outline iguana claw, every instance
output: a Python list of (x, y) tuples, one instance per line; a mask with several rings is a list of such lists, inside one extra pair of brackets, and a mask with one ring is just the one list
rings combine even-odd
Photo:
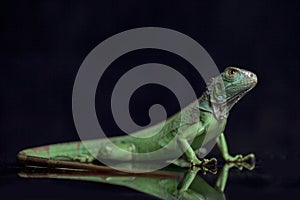
[(217, 160), (216, 158), (213, 158), (209, 159), (203, 159), (200, 164), (193, 164), (192, 162), (192, 168), (197, 167), (199, 167), (203, 173), (204, 174), (206, 174), (206, 172), (211, 172), (209, 173), (216, 174), (217, 172)]
[(203, 167), (206, 167), (211, 165), (216, 166), (217, 164), (217, 159), (216, 158), (213, 158), (209, 159), (203, 159), (202, 164)]

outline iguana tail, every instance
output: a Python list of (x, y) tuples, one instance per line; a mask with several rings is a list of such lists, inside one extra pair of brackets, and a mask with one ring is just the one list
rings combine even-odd
[[(95, 139), (91, 140), (87, 140), (83, 142), (81, 141), (64, 143), (54, 144), (32, 148), (26, 149), (21, 151), (17, 154), (17, 158), (21, 163), (24, 162), (28, 163), (29, 160), (39, 162), (53, 162), (48, 160), (63, 161), (71, 161), (83, 163), (92, 163), (95, 159), (93, 156), (97, 155), (97, 157), (104, 159), (122, 160), (123, 161), (132, 159), (133, 158), (124, 156), (119, 150), (117, 154), (114, 151), (114, 147), (109, 143), (107, 139)], [(114, 137), (109, 140), (114, 142), (118, 147), (127, 151), (132, 152), (135, 150), (134, 145), (130, 142), (126, 140), (130, 139), (126, 137)]]
[[(22, 162), (28, 160), (28, 158), (33, 158), (31, 157), (46, 159), (62, 160), (67, 161), (74, 161), (90, 163), (95, 159), (93, 157), (86, 148), (81, 141), (77, 142), (61, 143), (31, 148), (20, 151), (17, 155), (18, 160)], [(98, 140), (93, 140), (85, 141), (85, 146), (86, 144), (90, 151), (94, 149), (96, 151), (100, 150), (99, 149), (100, 144), (103, 139), (96, 139)]]

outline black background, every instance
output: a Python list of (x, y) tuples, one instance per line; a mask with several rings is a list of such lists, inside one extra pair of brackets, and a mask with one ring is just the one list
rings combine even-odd
[[(228, 199), (257, 199), (291, 197), (297, 194), (300, 187), (299, 168), (299, 133), (300, 127), (298, 101), (299, 103), (300, 49), (300, 1), (294, 1), (184, 1), (105, 1), (90, 3), (83, 1), (24, 1), (4, 3), (0, 6), (1, 31), (0, 116), (0, 160), (2, 169), (0, 184), (0, 195), (16, 198), (20, 197), (44, 199), (49, 198), (93, 198), (108, 197), (112, 199), (153, 199), (155, 198), (124, 188), (92, 183), (42, 179), (38, 180), (18, 179), (14, 170), (16, 153), (21, 149), (53, 143), (79, 140), (72, 118), (72, 89), (76, 74), (83, 60), (94, 47), (107, 38), (117, 33), (133, 28), (151, 26), (169, 28), (179, 31), (191, 37), (201, 44), (211, 56), (221, 71), (230, 65), (241, 67), (257, 73), (259, 81), (257, 87), (241, 100), (232, 110), (226, 130), (229, 145), (232, 153), (247, 153), (253, 151), (258, 156), (260, 165), (252, 176), (263, 178), (250, 183), (248, 179), (232, 178), (232, 187), (229, 182), (226, 192)], [(104, 78), (103, 88), (98, 90), (96, 101), (97, 111), (108, 117), (99, 121), (115, 135), (120, 134), (108, 110), (101, 108), (107, 107), (114, 82), (121, 76), (124, 71), (135, 65), (150, 62), (158, 62), (170, 65), (182, 72), (200, 95), (205, 86), (201, 77), (192, 73), (190, 65), (175, 55), (160, 51), (143, 50), (125, 55), (112, 64), (111, 69)], [(147, 109), (154, 103), (163, 103), (170, 114), (179, 110), (178, 103), (172, 94), (164, 88), (155, 86), (145, 86), (139, 93), (135, 94), (130, 107), (133, 120), (142, 125), (147, 123)]]

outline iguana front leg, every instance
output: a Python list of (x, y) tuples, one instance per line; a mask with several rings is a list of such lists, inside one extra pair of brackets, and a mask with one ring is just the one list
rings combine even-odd
[(251, 162), (253, 162), (255, 161), (255, 157), (253, 153), (249, 154), (245, 156), (240, 155), (240, 154), (233, 156), (230, 155), (228, 151), (228, 148), (224, 133), (222, 133), (217, 140), (217, 145), (219, 149), (220, 153), (221, 151), (222, 156), (226, 162), (243, 162), (249, 160), (250, 158)]
[(183, 152), (184, 151), (185, 151), (185, 155), (187, 160), (191, 163), (192, 166), (199, 165), (203, 164), (202, 163), (202, 161), (198, 159), (194, 151), (186, 139), (182, 138), (179, 138), (178, 141), (179, 145)]
[[(204, 168), (208, 165), (212, 163), (215, 165), (217, 164), (217, 159), (213, 158), (209, 159), (205, 159), (199, 160), (195, 152), (190, 145), (187, 140), (183, 138), (179, 138), (178, 141), (179, 145), (183, 152), (184, 150), (185, 152), (184, 154), (187, 160), (191, 167), (197, 166), (198, 167)], [(181, 159), (180, 159), (172, 163), (183, 167), (187, 167), (187, 164)]]
[(205, 167), (207, 164), (212, 163), (216, 164), (217, 160), (215, 158), (209, 159), (205, 159), (199, 160), (195, 152), (195, 151), (190, 145), (188, 141), (189, 138), (195, 138), (195, 133), (199, 135), (203, 133), (205, 129), (204, 128), (203, 126), (199, 126), (202, 128), (198, 129), (199, 125), (200, 124), (194, 124), (194, 125), (187, 127), (189, 128), (183, 127), (183, 130), (178, 138), (178, 143), (182, 151), (184, 151), (184, 154), (187, 160), (190, 164), (192, 166), (200, 166), (200, 165)]

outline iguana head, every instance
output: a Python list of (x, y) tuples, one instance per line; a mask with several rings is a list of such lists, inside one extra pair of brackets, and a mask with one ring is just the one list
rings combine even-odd
[[(211, 103), (205, 105), (210, 107), (204, 109), (208, 110), (213, 111), (217, 118), (227, 117), (228, 113), (235, 103), (239, 100), (257, 84), (257, 76), (252, 72), (234, 67), (229, 67), (225, 69), (225, 71), (220, 74), (220, 76), (213, 78), (211, 83), (208, 85), (208, 89), (206, 93), (206, 102), (207, 100)], [(201, 109), (201, 104), (200, 107)]]

